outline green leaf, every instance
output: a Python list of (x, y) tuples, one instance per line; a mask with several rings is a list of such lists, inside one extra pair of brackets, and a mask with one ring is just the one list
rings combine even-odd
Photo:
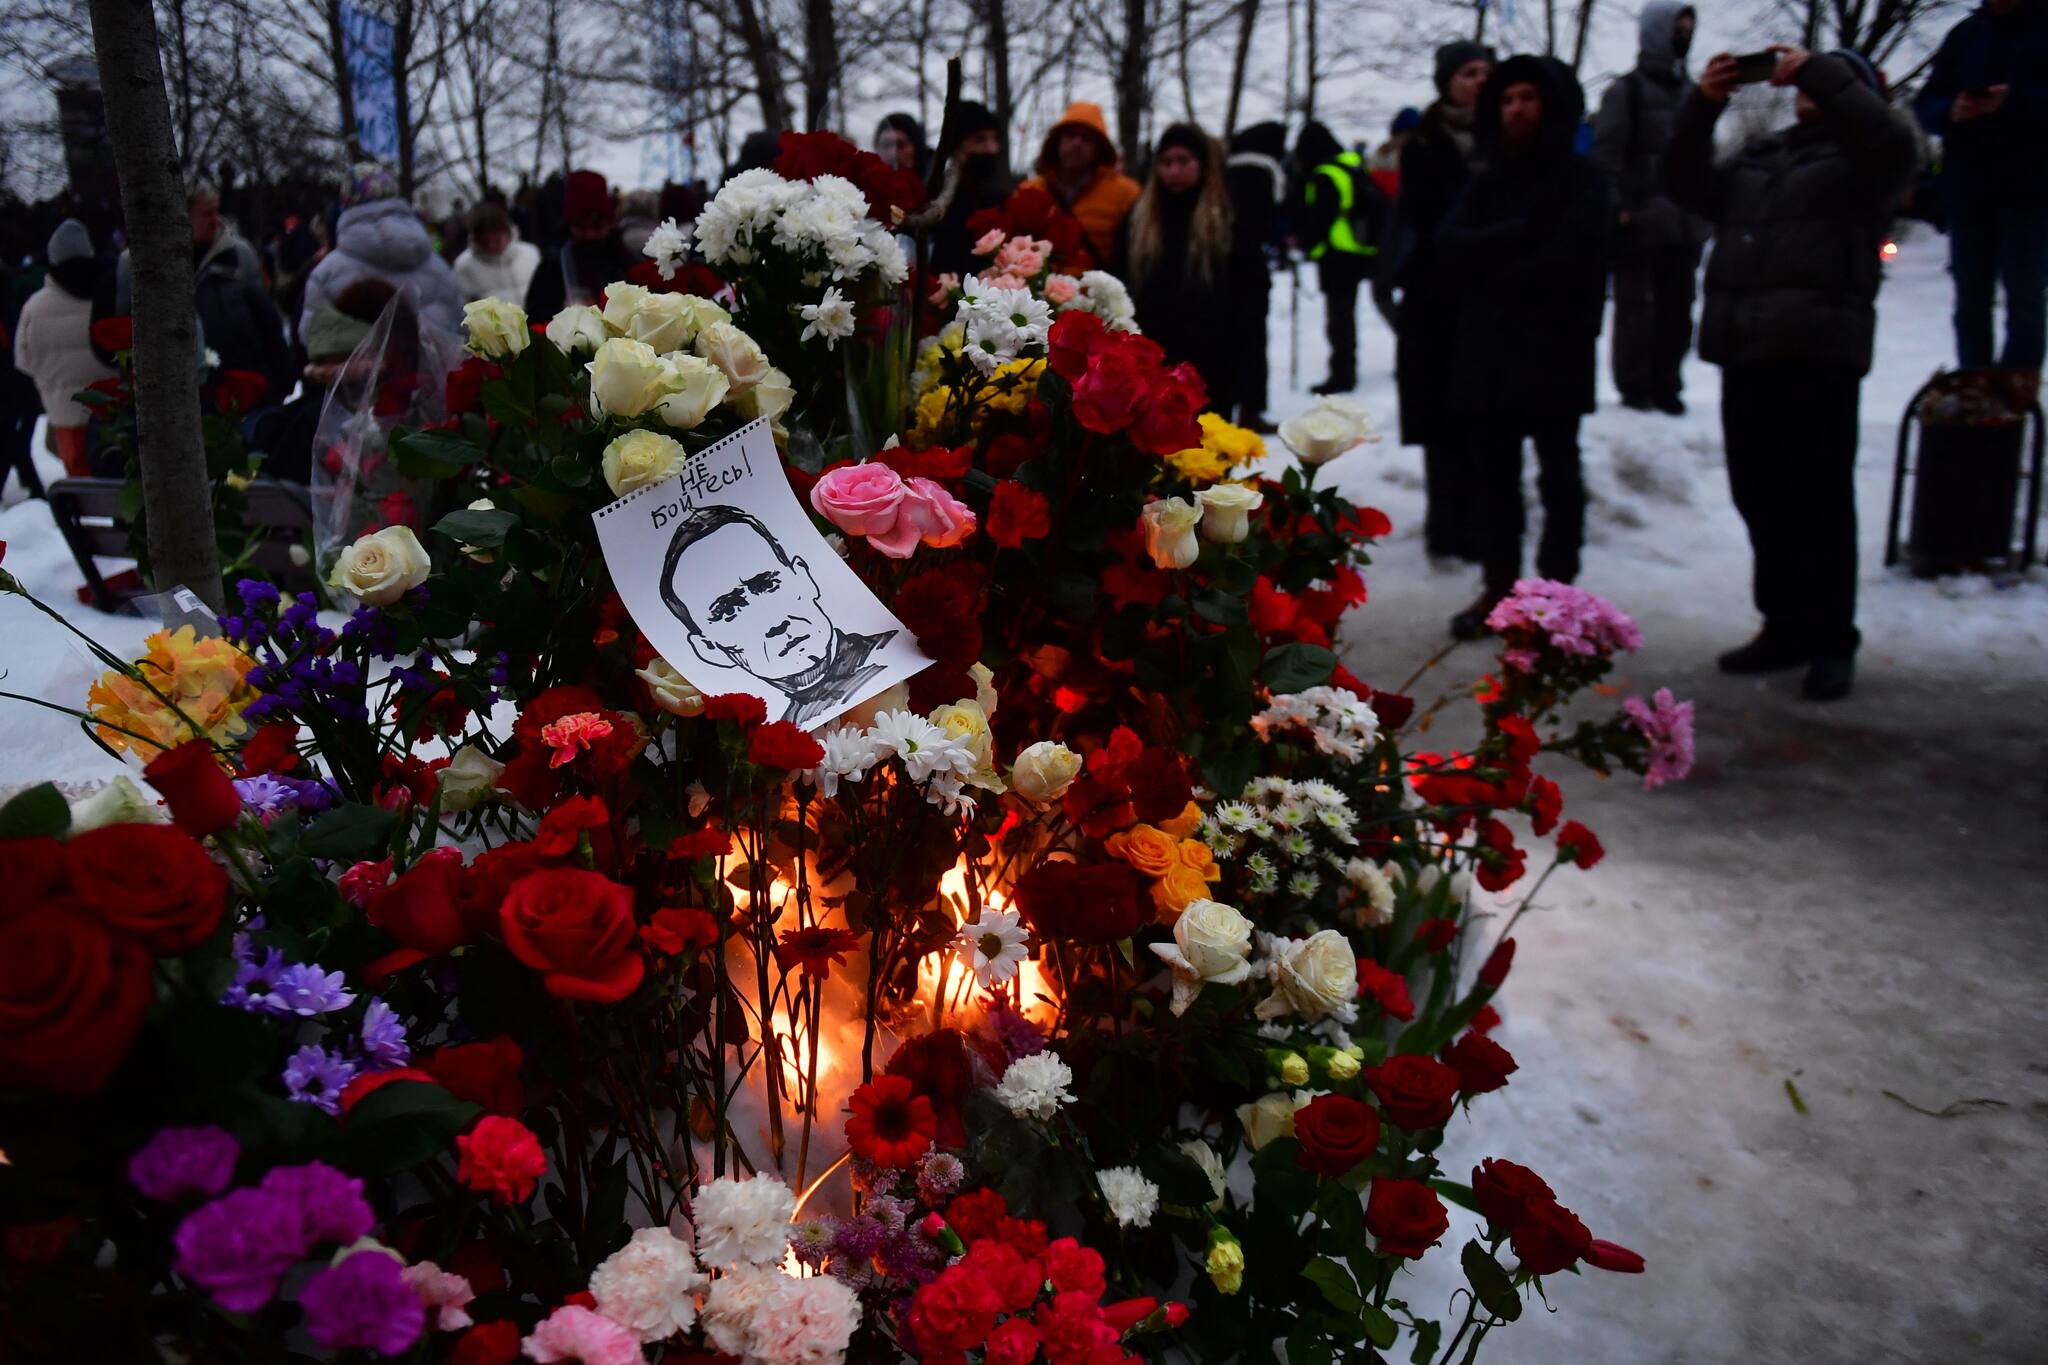
[(1458, 1206), (1476, 1213), (1480, 1211), (1473, 1191), (1470, 1186), (1451, 1180), (1433, 1177), (1426, 1182), (1443, 1197)]
[(367, 805), (348, 803), (322, 814), (312, 822), (299, 842), (299, 850), (310, 856), (334, 859), (364, 857), (383, 849), (400, 818), (398, 813)]
[(1429, 1365), (1441, 1341), (1442, 1327), (1440, 1322), (1433, 1320), (1416, 1320), (1411, 1324), (1415, 1337), (1415, 1345), (1410, 1357), (1411, 1365)]
[(452, 1150), (454, 1140), (481, 1111), (480, 1106), (458, 1098), (438, 1084), (406, 1080), (387, 1083), (355, 1103), (344, 1126), (348, 1168), (360, 1174), (387, 1175), (418, 1166)]
[(1520, 1317), (1522, 1305), (1507, 1272), (1491, 1254), (1474, 1239), (1466, 1243), (1461, 1254), (1461, 1264), (1475, 1295), (1488, 1312), (1510, 1323)]
[(1367, 1304), (1362, 1306), (1362, 1316), (1367, 1338), (1376, 1348), (1385, 1349), (1393, 1346), (1398, 1334), (1398, 1328), (1393, 1318), (1377, 1306)]
[(466, 509), (449, 513), (436, 522), (433, 529), (463, 545), (479, 549), (493, 549), (501, 545), (505, 537), (518, 523), (518, 516), (511, 511), (499, 509)]
[(586, 1264), (594, 1265), (603, 1260), (625, 1242), (624, 1209), (628, 1191), (628, 1158), (622, 1156), (597, 1179), (582, 1230), (580, 1249)]
[(26, 789), (0, 807), (0, 838), (57, 837), (65, 833), (70, 827), (70, 812), (68, 804), (53, 783), (46, 782)]
[(1334, 1358), (1331, 1344), (1326, 1334), (1317, 1323), (1303, 1318), (1286, 1337), (1287, 1365), (1330, 1365)]
[(1214, 1188), (1202, 1168), (1184, 1153), (1175, 1148), (1153, 1148), (1142, 1154), (1138, 1164), (1142, 1173), (1157, 1186), (1163, 1203), (1190, 1209), (1203, 1209), (1215, 1196)]
[(1190, 601), (1195, 614), (1205, 620), (1219, 625), (1230, 626), (1244, 623), (1249, 618), (1244, 598), (1211, 589), (1196, 592)]
[(1331, 1306), (1344, 1313), (1358, 1313), (1365, 1307), (1350, 1272), (1337, 1262), (1326, 1256), (1317, 1256), (1302, 1269), (1302, 1275), (1316, 1285)]
[(423, 430), (410, 433), (394, 441), (391, 447), (394, 462), (399, 472), (415, 477), (446, 478), (459, 474), (464, 468), (482, 458), (483, 452), (471, 442), (450, 432), (435, 430)]
[(1260, 669), (1259, 677), (1276, 693), (1291, 693), (1322, 684), (1328, 680), (1337, 660), (1332, 650), (1319, 646), (1297, 642), (1278, 646), (1267, 652)]

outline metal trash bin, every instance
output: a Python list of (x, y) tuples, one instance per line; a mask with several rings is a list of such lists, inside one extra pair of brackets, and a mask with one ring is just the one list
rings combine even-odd
[[(2023, 569), (2035, 561), (2043, 459), (2043, 412), (2037, 400), (2022, 410), (2009, 401), (2014, 388), (2009, 371), (1986, 369), (1938, 373), (1913, 395), (1902, 417), (1895, 464), (1885, 563), (1889, 567), (1904, 558), (1917, 576)], [(2031, 426), (2031, 455), (2026, 472), (2027, 496), (2016, 551), (2014, 522), (2020, 509), (2020, 485)], [(1899, 532), (1908, 473), (1913, 484), (1909, 531), (1902, 556)], [(1918, 458), (1909, 459), (1912, 432), (1919, 430)]]

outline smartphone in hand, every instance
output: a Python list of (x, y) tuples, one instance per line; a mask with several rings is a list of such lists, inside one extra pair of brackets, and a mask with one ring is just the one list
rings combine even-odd
[(1739, 55), (1736, 59), (1736, 84), (1753, 84), (1768, 81), (1775, 72), (1779, 58), (1779, 53), (1767, 50), (1754, 53)]

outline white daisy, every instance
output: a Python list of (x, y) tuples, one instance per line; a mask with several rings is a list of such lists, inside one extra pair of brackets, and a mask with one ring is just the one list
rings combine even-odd
[(971, 966), (977, 980), (985, 989), (1008, 982), (1015, 976), (1020, 963), (1027, 958), (1029, 934), (1018, 912), (984, 907), (977, 921), (962, 925), (955, 939), (955, 945), (964, 954), (971, 955)]
[(855, 318), (851, 304), (838, 290), (836, 286), (828, 286), (817, 304), (802, 305), (799, 311), (806, 325), (799, 340), (808, 340), (815, 336), (823, 337), (829, 350), (838, 340), (852, 335), (855, 329)]

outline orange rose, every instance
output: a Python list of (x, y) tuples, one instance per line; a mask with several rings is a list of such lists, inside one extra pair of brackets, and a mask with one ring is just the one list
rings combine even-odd
[(1209, 895), (1209, 881), (1198, 869), (1177, 862), (1152, 885), (1152, 897), (1158, 912), (1157, 921), (1163, 924), (1171, 924), (1189, 904)]
[(1178, 861), (1177, 839), (1150, 825), (1141, 823), (1107, 841), (1105, 846), (1115, 855), (1122, 858), (1138, 871), (1150, 877), (1163, 877)]
[(1212, 882), (1220, 881), (1221, 873), (1211, 849), (1199, 840), (1185, 839), (1178, 845), (1177, 860), (1180, 865), (1193, 869), (1202, 874), (1205, 881)]
[(1178, 839), (1188, 839), (1199, 825), (1203, 815), (1201, 808), (1194, 801), (1190, 800), (1179, 815), (1170, 820), (1161, 823), (1160, 829)]

